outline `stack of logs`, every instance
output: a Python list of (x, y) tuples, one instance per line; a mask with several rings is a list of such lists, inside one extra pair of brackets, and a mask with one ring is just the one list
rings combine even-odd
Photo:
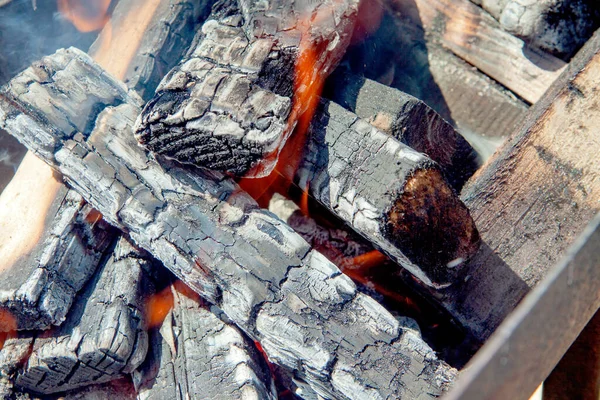
[[(0, 270), (0, 392), (6, 399), (69, 393), (70, 398), (279, 398), (286, 393), (308, 399), (436, 398), (450, 387), (458, 372), (439, 357), (422, 338), (415, 320), (389, 312), (369, 293), (386, 283), (371, 281), (359, 288), (342, 270), (361, 281), (355, 269), (366, 253), (402, 266), (398, 274), (416, 290), (425, 293), (465, 331), (471, 343), (481, 344), (546, 270), (537, 266), (557, 259), (582, 222), (600, 207), (586, 198), (598, 195), (598, 185), (588, 180), (595, 173), (580, 167), (577, 184), (564, 178), (563, 187), (586, 191), (567, 208), (556, 199), (565, 197), (536, 178), (527, 179), (541, 188), (534, 196), (552, 198), (555, 218), (578, 211), (574, 222), (560, 222), (560, 238), (551, 254), (540, 255), (533, 267), (523, 272), (520, 257), (538, 245), (524, 237), (504, 238), (516, 226), (488, 217), (513, 201), (506, 189), (516, 189), (532, 155), (520, 149), (523, 143), (534, 141), (539, 160), (551, 169), (565, 168), (544, 138), (543, 124), (554, 99), (565, 98), (587, 104), (586, 86), (577, 86), (576, 96), (557, 83), (520, 131), (463, 189), (480, 163), (476, 152), (454, 128), (418, 99), (339, 67), (360, 18), (358, 1), (249, 1), (121, 0), (112, 12), (111, 22), (87, 54), (72, 47), (43, 58), (12, 79), (0, 92), (0, 125), (32, 151), (0, 199), (4, 264)], [(321, 214), (341, 222), (335, 229), (326, 229), (309, 217), (273, 201), (269, 212), (237, 184), (253, 187), (248, 174), (263, 175), (272, 170), (322, 209)], [(41, 222), (33, 231), (19, 228), (20, 217), (6, 211), (34, 180), (39, 208), (23, 212)], [(572, 63), (563, 80), (578, 77), (599, 51), (596, 36)], [(310, 91), (313, 82), (321, 82), (329, 75), (325, 99)], [(535, 211), (536, 198), (523, 194), (515, 206)], [(309, 72), (296, 70), (315, 51)], [(557, 239), (547, 228), (539, 233)], [(295, 168), (281, 168), (281, 160)]]

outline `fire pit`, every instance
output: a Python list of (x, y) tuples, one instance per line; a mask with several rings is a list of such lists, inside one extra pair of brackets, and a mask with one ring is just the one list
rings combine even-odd
[[(0, 271), (0, 387), (5, 397), (56, 395), (137, 398), (432, 398), (451, 390), (449, 398), (526, 398), (549, 373), (598, 308), (598, 223), (599, 199), (596, 122), (599, 116), (595, 103), (600, 37), (591, 35), (600, 18), (585, 2), (552, 15), (585, 19), (571, 40), (548, 42), (548, 31), (561, 38), (568, 23), (553, 25), (546, 7), (526, 9), (521, 26), (511, 26), (509, 5), (499, 15), (492, 1), (483, 4), (499, 21), (468, 0), (271, 2), (162, 0), (132, 0), (85, 2), (66, 0), (53, 5), (61, 28), (87, 32), (74, 43), (86, 49), (89, 36), (96, 39), (87, 52), (74, 48), (44, 51), (32, 64), (16, 50), (0, 93), (0, 126), (30, 149), (0, 199), (0, 258), (6, 261)], [(562, 370), (558, 367), (547, 384), (557, 394)], [(529, 348), (551, 345), (553, 351), (533, 352), (528, 363), (522, 361)], [(530, 338), (536, 326), (547, 327), (544, 333)], [(522, 372), (538, 359), (538, 370)], [(534, 286), (516, 312), (502, 323)], [(464, 365), (486, 341), (468, 368)], [(591, 391), (589, 381), (576, 389)], [(547, 324), (553, 311), (558, 323)], [(484, 160), (503, 141), (491, 160)], [(594, 343), (594, 333), (581, 336)], [(3, 7), (24, 7), (16, 1)]]

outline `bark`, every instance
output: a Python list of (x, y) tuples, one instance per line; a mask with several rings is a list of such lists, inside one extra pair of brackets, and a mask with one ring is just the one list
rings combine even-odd
[[(309, 99), (314, 82), (322, 82), (340, 60), (350, 40), (359, 2), (352, 0), (334, 1), (330, 0), (289, 2), (273, 0), (263, 3), (244, 1), (226, 3), (218, 2), (197, 36), (197, 44), (187, 59), (169, 73), (158, 88), (157, 94), (145, 108), (136, 126), (137, 139), (150, 150), (182, 162), (239, 175), (264, 176), (272, 170), (280, 150), (295, 126), (297, 118), (310, 106)], [(292, 101), (295, 80), (299, 90)], [(296, 65), (303, 66), (303, 71), (294, 71)]]
[[(14, 319), (18, 330), (46, 329), (52, 325), (58, 325), (64, 320), (76, 294), (93, 274), (103, 254), (109, 246), (115, 230), (102, 220), (99, 213), (83, 201), (80, 195), (63, 187), (53, 201), (43, 233), (44, 240), (31, 252), (24, 257), (19, 258), (9, 269), (0, 272), (0, 307)], [(14, 325), (6, 322), (0, 325), (0, 331), (12, 330)]]
[(500, 22), (501, 26), (509, 32), (524, 39), (536, 47), (541, 48), (567, 60), (586, 42), (600, 25), (600, 11), (597, 4), (594, 0), (546, 0), (536, 1), (514, 0), (481, 0), (481, 6)]
[(464, 270), (460, 266), (478, 249), (479, 239), (477, 231), (468, 210), (444, 180), (439, 170), (430, 159), (404, 145), (335, 103), (323, 100), (317, 110), (309, 129), (307, 149), (295, 176), (295, 180), (300, 188), (305, 188), (319, 202), (428, 286), (437, 287), (447, 286), (459, 279)]
[(211, 310), (195, 293), (188, 289), (188, 291), (171, 290), (175, 301), (173, 307), (160, 327), (151, 332), (151, 350), (145, 362), (134, 374), (134, 380), (139, 399), (230, 399), (277, 399), (271, 373), (265, 361), (252, 343), (236, 328), (222, 321)]
[[(454, 377), (455, 371), (439, 360), (426, 344), (411, 337), (391, 314), (370, 297), (357, 292), (353, 283), (280, 220), (261, 208), (231, 180), (215, 172), (191, 168), (185, 170), (167, 163), (160, 165), (135, 144), (131, 132), (133, 121), (140, 112), (139, 101), (132, 96), (129, 103), (107, 108), (98, 116), (95, 129), (88, 134), (71, 130), (60, 132), (49, 130), (45, 121), (56, 116), (45, 116), (45, 110), (34, 106), (26, 96), (18, 96), (17, 78), (11, 87), (5, 88), (1, 97), (2, 125), (67, 177), (68, 181), (112, 224), (128, 232), (136, 243), (150, 252), (193, 289), (218, 307), (251, 338), (260, 342), (271, 361), (293, 371), (324, 397), (361, 398), (368, 396), (395, 398), (421, 393), (425, 396), (438, 396)], [(91, 71), (97, 68), (87, 56), (75, 50), (58, 53), (57, 59), (71, 55), (73, 64), (86, 64)], [(51, 59), (46, 58), (46, 93), (38, 93), (38, 97), (49, 96), (54, 84), (50, 77), (60, 75)], [(102, 80), (107, 86), (120, 85), (106, 74), (95, 73), (86, 80)]]
[(477, 154), (470, 144), (432, 109), (422, 101), (398, 90), (369, 79), (363, 78), (338, 69), (328, 80), (327, 97), (351, 111), (361, 118), (369, 121), (372, 125), (419, 152), (426, 154), (439, 165), (449, 183), (458, 192), (479, 166)]
[(95, 276), (78, 296), (65, 322), (59, 327), (42, 334), (35, 339), (31, 355), (23, 369), (17, 376), (16, 384), (29, 391), (42, 394), (61, 392), (84, 386), (106, 382), (123, 376), (130, 373), (142, 363), (146, 355), (148, 340), (145, 328), (145, 306), (147, 297), (153, 292), (153, 285), (146, 270), (154, 267), (151, 260), (122, 237), (118, 241), (114, 250)]

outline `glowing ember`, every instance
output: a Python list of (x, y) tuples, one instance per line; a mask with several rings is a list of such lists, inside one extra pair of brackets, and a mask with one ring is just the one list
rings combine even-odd
[(80, 32), (90, 32), (103, 28), (109, 19), (108, 12), (111, 0), (58, 0), (58, 6), (59, 12), (75, 26)]
[(5, 340), (12, 336), (16, 332), (17, 328), (17, 323), (15, 317), (8, 311), (4, 309), (0, 308), (0, 351), (4, 345)]
[(150, 297), (147, 302), (145, 311), (147, 328), (160, 327), (169, 311), (173, 308), (174, 302), (171, 286), (169, 286)]

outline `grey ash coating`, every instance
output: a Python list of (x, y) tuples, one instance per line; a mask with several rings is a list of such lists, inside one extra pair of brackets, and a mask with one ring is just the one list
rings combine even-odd
[(152, 152), (181, 162), (240, 176), (255, 168), (254, 176), (266, 175), (273, 168), (276, 156), (294, 127), (296, 119), (304, 110), (305, 104), (293, 104), (295, 64), (303, 46), (313, 46), (319, 50), (314, 65), (313, 79), (322, 79), (330, 73), (340, 60), (350, 40), (357, 13), (358, 1), (346, 0), (342, 2), (301, 0), (293, 2), (274, 0), (264, 2), (239, 0), (236, 4), (217, 2), (210, 17), (203, 25), (188, 56), (163, 79), (154, 98), (144, 108), (136, 124), (135, 130), (138, 141)]

